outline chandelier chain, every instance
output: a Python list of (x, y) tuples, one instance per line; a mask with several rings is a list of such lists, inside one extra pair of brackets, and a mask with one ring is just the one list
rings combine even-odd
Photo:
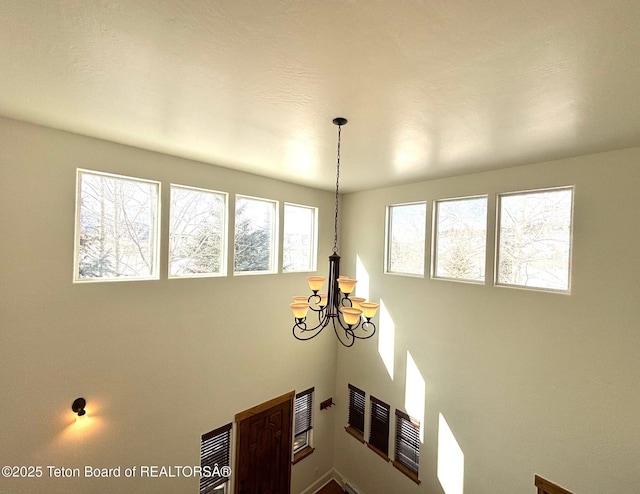
[(339, 196), (339, 185), (340, 163), (340, 155), (341, 133), (341, 125), (338, 125), (338, 136), (337, 155), (336, 178), (335, 210), (334, 227), (334, 240), (333, 253), (337, 254), (338, 250), (337, 246), (338, 234), (338, 218)]

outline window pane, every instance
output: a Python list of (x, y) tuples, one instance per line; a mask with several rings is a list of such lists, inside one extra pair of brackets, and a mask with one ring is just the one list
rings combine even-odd
[(294, 453), (304, 448), (308, 445), (308, 431), (300, 434), (295, 435), (294, 440), (293, 447), (293, 451)]
[(388, 206), (388, 250), (387, 271), (394, 273), (424, 275), (425, 234), (426, 216), (426, 203), (411, 204)]
[(236, 198), (234, 255), (234, 272), (275, 272), (274, 256), (275, 250), (276, 202), (239, 196)]
[(216, 274), (224, 274), (224, 266), (226, 202), (227, 194), (172, 185), (171, 190), (169, 257), (169, 276), (182, 276)]
[(569, 287), (573, 188), (559, 189), (500, 195), (500, 215), (497, 284), (503, 284), (567, 291)]
[(485, 276), (486, 248), (487, 197), (464, 199), (437, 201), (436, 206), (435, 255), (434, 260), (435, 266), (434, 273), (435, 277), (484, 282)]
[(316, 208), (286, 204), (284, 205), (284, 229), (283, 252), (283, 271), (287, 272), (302, 271), (311, 271), (315, 270), (316, 235)]
[(146, 279), (158, 277), (158, 228), (157, 224), (159, 187), (159, 183), (125, 177), (78, 170), (78, 233), (76, 249), (76, 280), (99, 279), (103, 280), (126, 279)]

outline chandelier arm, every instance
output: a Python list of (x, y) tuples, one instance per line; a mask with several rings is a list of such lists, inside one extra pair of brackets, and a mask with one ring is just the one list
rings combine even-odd
[[(318, 324), (315, 326), (311, 328), (304, 330), (307, 331), (314, 331), (320, 329), (320, 330), (327, 326), (329, 323), (329, 318), (326, 314), (322, 317), (321, 318), (319, 314), (318, 317)], [(305, 317), (305, 321), (306, 323), (306, 318)]]
[(338, 339), (343, 346), (348, 347), (352, 347), (355, 342), (355, 335), (352, 331), (347, 328), (345, 328), (340, 325), (344, 331), (346, 342), (340, 335), (334, 319), (333, 324), (334, 331)]
[[(305, 322), (306, 318), (300, 320), (296, 319), (295, 323), (292, 329), (293, 336), (297, 339), (301, 341), (305, 341), (314, 338), (318, 333), (309, 336), (303, 337), (304, 334), (311, 330), (308, 330)], [(301, 336), (296, 335), (296, 328), (299, 331)]]
[(371, 326), (373, 327), (373, 331), (369, 334), (365, 336), (359, 336), (354, 333), (353, 336), (356, 339), (362, 340), (371, 338), (376, 333), (376, 329), (377, 329), (374, 323), (372, 322), (363, 322), (361, 326), (362, 331), (367, 331), (369, 330), (365, 328), (365, 324), (367, 326)]
[[(324, 313), (326, 308), (326, 306), (323, 307), (318, 305), (321, 300), (321, 296), (316, 293), (312, 293), (308, 298), (307, 301), (310, 305), (309, 304), (309, 309), (313, 311), (314, 312), (318, 313), (317, 317), (320, 319), (320, 313)], [(320, 308), (315, 308), (310, 304), (314, 304), (319, 306), (318, 307)], [(314, 299), (313, 303), (312, 299)]]
[(292, 333), (295, 338), (300, 341), (307, 341), (314, 338), (319, 334), (320, 334), (321, 330), (310, 335), (306, 335), (306, 330), (300, 330), (300, 337), (296, 332), (296, 328), (299, 326), (297, 325), (298, 324), (294, 325)]
[[(330, 318), (326, 317), (319, 321), (318, 325), (312, 328), (308, 328), (306, 322), (306, 318), (296, 321), (292, 329), (293, 336), (297, 339), (303, 341), (309, 340), (317, 336), (329, 323), (329, 319)], [(309, 333), (315, 333), (310, 335), (304, 336)], [(296, 334), (296, 328), (300, 335)]]

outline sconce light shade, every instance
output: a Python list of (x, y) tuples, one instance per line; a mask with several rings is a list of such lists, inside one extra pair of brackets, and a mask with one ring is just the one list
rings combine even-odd
[(357, 324), (363, 311), (359, 309), (355, 309), (350, 307), (343, 307), (341, 310), (345, 321), (349, 326)]
[(86, 414), (85, 408), (86, 404), (86, 400), (81, 397), (76, 399), (73, 403), (71, 408), (74, 413), (77, 413), (78, 416), (82, 416)]
[(370, 319), (374, 317), (379, 307), (379, 304), (370, 302), (363, 302), (359, 304), (359, 306), (362, 311), (365, 318)]
[(342, 279), (338, 279), (338, 285), (340, 290), (345, 294), (349, 294), (353, 292), (355, 285), (358, 281), (353, 279), (348, 278), (344, 278)]
[(321, 276), (311, 276), (306, 278), (307, 281), (310, 288), (313, 292), (317, 292), (321, 289), (326, 278)]
[(303, 319), (306, 317), (308, 309), (309, 309), (309, 303), (291, 303), (290, 306), (293, 312), (295, 318), (299, 319)]

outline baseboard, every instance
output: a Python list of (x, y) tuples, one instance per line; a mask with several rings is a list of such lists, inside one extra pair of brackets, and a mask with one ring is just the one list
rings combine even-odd
[(314, 494), (327, 484), (332, 480), (334, 480), (342, 486), (343, 484), (343, 478), (341, 474), (334, 469), (331, 469), (303, 491), (299, 494)]
[(334, 476), (333, 478), (342, 486), (344, 486), (345, 480), (344, 476), (338, 471), (334, 468), (333, 471)]
[[(347, 480), (341, 473), (336, 470), (334, 470), (335, 474), (335, 478), (340, 484), (343, 489), (345, 489), (345, 486), (347, 482)], [(362, 491), (358, 489), (359, 494), (363, 494), (363, 492)], [(355, 486), (351, 485), (352, 488), (355, 489)]]

